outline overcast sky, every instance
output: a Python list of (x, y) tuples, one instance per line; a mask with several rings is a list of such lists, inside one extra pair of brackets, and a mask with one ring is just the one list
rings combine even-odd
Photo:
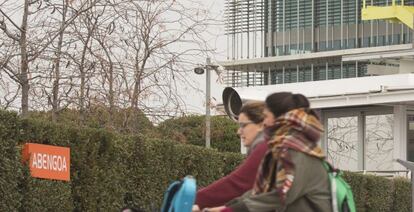
[[(216, 54), (211, 55), (211, 57), (213, 62), (224, 61), (226, 58), (226, 38), (224, 35), (224, 19), (223, 15), (224, 11), (224, 0), (197, 0), (206, 6), (211, 14), (221, 20), (221, 26), (211, 26), (205, 36), (208, 39), (210, 47), (216, 49)], [(206, 82), (206, 78), (205, 74), (199, 75), (194, 74), (193, 78), (199, 91), (194, 91), (191, 89), (183, 88), (182, 95), (187, 105), (187, 111), (190, 113), (205, 114), (205, 98)], [(221, 102), (221, 95), (224, 87), (225, 86), (217, 82), (219, 77), (212, 70), (211, 87), (211, 96), (215, 98), (219, 102)], [(204, 63), (206, 61), (200, 61), (200, 63)]]

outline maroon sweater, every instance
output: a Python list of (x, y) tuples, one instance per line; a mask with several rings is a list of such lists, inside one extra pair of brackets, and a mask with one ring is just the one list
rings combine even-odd
[(238, 166), (233, 172), (208, 186), (201, 189), (197, 192), (196, 200), (195, 204), (196, 204), (202, 209), (208, 207), (215, 207), (224, 205), (229, 201), (244, 194), (248, 190), (252, 189), (256, 176), (256, 174), (262, 159), (267, 151), (267, 142), (262, 142), (256, 146), (256, 147), (240, 166)]

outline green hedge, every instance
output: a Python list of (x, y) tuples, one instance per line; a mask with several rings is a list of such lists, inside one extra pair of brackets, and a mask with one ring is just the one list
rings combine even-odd
[(410, 182), (406, 179), (400, 178), (395, 178), (394, 181), (394, 190), (393, 194), (394, 198), (393, 203), (393, 207), (392, 211), (411, 211), (411, 194), (411, 186)]
[[(185, 116), (187, 117), (182, 117), (170, 119), (163, 122), (157, 127), (159, 133), (165, 138), (169, 140), (173, 140), (182, 143), (191, 144), (201, 146), (205, 146), (205, 116)], [(211, 119), (211, 147), (225, 152), (240, 152), (240, 140), (236, 133), (238, 129), (238, 125), (234, 121), (230, 120), (227, 116), (213, 116)]]
[[(85, 115), (83, 122), (81, 119), (81, 115), (79, 110), (71, 109), (64, 109), (60, 111), (58, 116), (57, 123), (68, 125), (77, 126), (81, 124), (88, 127), (105, 129), (112, 132), (120, 133), (127, 134), (125, 133), (134, 134), (148, 134), (154, 132), (155, 128), (148, 118), (145, 115), (142, 111), (131, 108), (123, 109), (115, 108), (112, 115), (112, 117), (108, 107), (96, 106), (92, 106), (85, 112), (84, 117)], [(31, 118), (39, 120), (52, 121), (52, 111), (45, 112), (41, 111), (32, 111), (29, 115)]]
[(0, 112), (0, 181), (0, 211), (15, 211), (16, 209), (21, 207), (22, 194), (20, 191), (20, 186), (22, 174), (22, 167), (19, 161), (18, 146), (17, 139), (19, 132), (18, 119), (16, 114), (10, 113)]
[[(148, 209), (156, 208), (160, 206), (163, 192), (172, 181), (180, 178), (186, 175), (191, 175), (196, 177), (198, 186), (204, 186), (223, 176), (236, 167), (241, 161), (243, 156), (234, 153), (224, 154), (213, 150), (209, 150), (201, 147), (176, 144), (172, 142), (158, 140), (146, 141), (140, 138), (131, 138), (130, 149), (133, 150), (124, 160), (129, 161), (127, 171), (127, 180), (128, 188), (135, 188), (127, 191), (126, 197), (129, 205), (140, 206), (144, 206)], [(232, 161), (228, 164), (226, 161)]]
[[(216, 151), (194, 146), (178, 145), (170, 141), (154, 140), (148, 141), (142, 136), (136, 137), (119, 135), (102, 130), (90, 128), (81, 128), (50, 123), (44, 120), (33, 119), (21, 120), (15, 114), (1, 111), (0, 116), (0, 125), (1, 135), (0, 151), (3, 156), (0, 162), (0, 185), (2, 197), (0, 201), (0, 211), (12, 211), (16, 210), (31, 211), (116, 211), (126, 204), (143, 207), (149, 209), (159, 207), (164, 190), (170, 182), (189, 174), (197, 177), (199, 185), (206, 185), (226, 174), (237, 166), (244, 156), (237, 154), (226, 154)], [(20, 164), (21, 150), (20, 145), (27, 141), (52, 145), (71, 147), (71, 183), (31, 178), (28, 169)]]
[[(67, 183), (55, 182), (56, 187), (61, 187), (57, 193), (47, 200), (55, 203), (55, 199), (63, 203), (59, 209), (63, 211), (72, 208), (77, 211), (113, 211), (121, 208), (124, 204), (123, 197), (126, 187), (123, 182), (125, 177), (126, 164), (119, 155), (125, 154), (120, 147), (123, 145), (121, 140), (115, 135), (102, 130), (87, 128), (80, 129), (61, 125), (52, 124), (47, 122), (32, 120), (24, 120), (20, 137), (20, 141), (35, 141), (39, 143), (46, 144), (71, 147), (71, 182), (69, 187)], [(36, 194), (45, 197), (49, 196), (48, 189), (42, 189)], [(39, 210), (51, 207), (38, 207)], [(45, 180), (31, 179), (36, 182)], [(39, 184), (40, 188), (48, 185)], [(29, 185), (29, 188), (33, 187)]]
[(352, 189), (354, 194), (354, 199), (356, 203), (357, 210), (358, 212), (362, 212), (366, 211), (365, 206), (366, 197), (368, 196), (366, 187), (366, 183), (367, 181), (365, 175), (352, 173), (348, 172), (344, 172), (344, 179), (348, 182)]
[[(52, 124), (37, 120), (20, 120), (16, 114), (0, 111), (0, 173), (0, 211), (116, 211), (126, 205), (142, 207), (148, 210), (154, 209), (160, 206), (163, 193), (170, 182), (189, 174), (195, 176), (199, 186), (205, 186), (232, 171), (243, 159), (242, 155), (234, 153), (222, 153), (218, 151), (190, 145), (181, 145), (167, 140), (157, 139), (149, 139), (142, 136), (126, 136), (112, 133), (102, 130)], [(391, 180), (379, 177), (345, 173), (345, 178), (352, 186), (359, 211), (410, 211), (410, 183), (403, 179), (397, 179)], [(20, 159), (20, 146), (27, 141), (71, 147), (71, 182), (66, 182), (38, 179), (30, 177), (27, 167), (22, 166)]]

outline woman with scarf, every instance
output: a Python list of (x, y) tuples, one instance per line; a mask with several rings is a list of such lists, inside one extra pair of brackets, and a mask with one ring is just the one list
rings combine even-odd
[(284, 212), (332, 212), (330, 187), (327, 173), (323, 166), (324, 156), (318, 142), (323, 132), (323, 128), (318, 117), (309, 107), (309, 102), (303, 95), (284, 92), (272, 94), (266, 98), (265, 119), (266, 130), (268, 138), (268, 149), (262, 161), (257, 174), (253, 189), (247, 192), (242, 196), (227, 203), (226, 206), (208, 209), (207, 211), (234, 212), (265, 212), (269, 211)]

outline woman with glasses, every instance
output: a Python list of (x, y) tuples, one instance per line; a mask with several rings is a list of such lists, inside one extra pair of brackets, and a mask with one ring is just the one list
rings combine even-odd
[(264, 103), (258, 102), (251, 102), (244, 105), (241, 109), (238, 119), (239, 128), (237, 134), (239, 135), (244, 146), (248, 147), (248, 155), (241, 165), (238, 166), (233, 172), (219, 180), (204, 188), (200, 189), (197, 193), (195, 205), (192, 211), (198, 211), (203, 208), (219, 206), (223, 205), (232, 199), (241, 195), (247, 191), (252, 189), (258, 167), (267, 149), (263, 131), (263, 125), (264, 117), (263, 113), (264, 107)]
[(300, 94), (294, 94), (287, 92), (273, 93), (265, 99), (266, 107), (264, 111), (268, 148), (259, 167), (253, 188), (240, 197), (229, 202), (225, 206), (208, 209), (209, 212), (257, 212), (261, 211), (265, 212), (269, 211), (286, 212), (332, 212), (330, 185), (327, 172), (324, 167), (323, 162), (325, 157), (322, 150), (318, 144), (323, 132), (323, 127), (317, 115), (309, 108), (310, 104), (306, 97)]
[(263, 110), (264, 108), (264, 104), (260, 102), (255, 102), (244, 105), (242, 108), (238, 117), (239, 128), (237, 133), (241, 140), (243, 144), (248, 150), (247, 154), (250, 155), (255, 148), (258, 144), (263, 143), (264, 139), (264, 134), (263, 130), (264, 128), (263, 124), (264, 118)]

